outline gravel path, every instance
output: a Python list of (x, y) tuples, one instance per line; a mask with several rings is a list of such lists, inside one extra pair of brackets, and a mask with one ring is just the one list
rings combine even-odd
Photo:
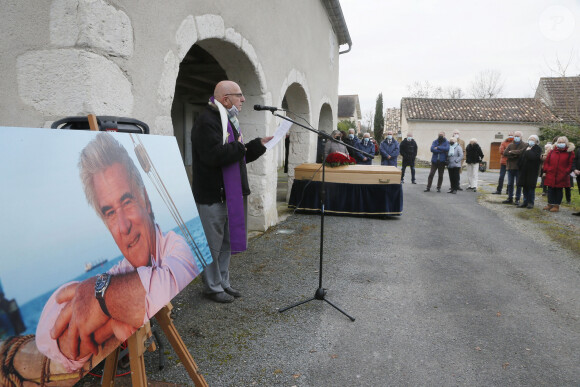
[[(201, 281), (196, 280), (172, 302), (176, 310), (175, 324), (210, 386), (317, 386), (448, 385), (511, 386), (542, 385), (579, 386), (580, 380), (580, 258), (553, 244), (535, 225), (516, 219), (512, 212), (523, 210), (493, 202), (497, 196), (484, 194), (498, 177), (492, 173), (483, 174), (479, 193), (461, 192), (456, 195), (423, 191), (427, 170), (418, 170), (418, 185), (404, 184), (405, 202), (403, 216), (384, 219), (326, 216), (325, 226), (323, 286), (328, 289), (327, 298), (357, 319), (354, 323), (325, 302), (316, 300), (282, 313), (277, 309), (313, 296), (318, 284), (320, 217), (312, 215), (295, 215), (251, 241), (249, 251), (234, 257), (231, 269), (234, 286), (244, 292), (244, 297), (226, 305), (212, 303), (203, 297)], [(158, 352), (145, 355), (150, 380), (192, 385), (184, 369), (163, 337), (167, 361), (166, 369), (156, 372)], [(567, 214), (547, 214), (564, 218)]]

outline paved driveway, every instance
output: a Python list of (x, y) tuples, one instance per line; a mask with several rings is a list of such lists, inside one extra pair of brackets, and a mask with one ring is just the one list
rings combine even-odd
[[(328, 288), (328, 298), (357, 319), (353, 322), (324, 302), (313, 301), (280, 314), (277, 309), (313, 295), (318, 285), (319, 239), (319, 216), (294, 214), (288, 220), (251, 241), (249, 251), (234, 257), (232, 265), (233, 284), (246, 295), (228, 306), (211, 303), (202, 297), (200, 281), (193, 283), (173, 301), (177, 311), (176, 325), (209, 384), (213, 386), (452, 386), (580, 386), (580, 258), (514, 226), (512, 221), (477, 203), (478, 194), (464, 191), (455, 195), (447, 194), (448, 180), (446, 175), (443, 193), (424, 192), (427, 170), (418, 169), (418, 185), (404, 184), (404, 216), (385, 219), (327, 216), (325, 224), (323, 287)], [(149, 379), (191, 384), (172, 351), (167, 350), (171, 357), (164, 371), (155, 372), (157, 353), (147, 355)], [(481, 174), (482, 180), (497, 181), (497, 173)]]

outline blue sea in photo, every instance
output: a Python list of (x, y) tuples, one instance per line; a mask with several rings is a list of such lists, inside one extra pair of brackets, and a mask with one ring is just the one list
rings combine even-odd
[[(43, 294), (20, 306), (21, 316), (27, 329), (19, 335), (34, 334), (43, 308), (50, 297), (59, 286)], [(198, 216), (186, 222), (186, 226), (195, 242), (196, 246), (191, 246), (195, 257), (197, 265), (201, 272), (203, 267), (197, 255), (201, 255), (207, 264), (211, 263), (212, 259), (199, 216)], [(75, 278), (64, 281), (63, 284), (71, 281), (81, 281), (101, 273), (105, 272), (123, 259), (123, 256), (117, 256), (101, 265), (81, 274)], [(9, 322), (5, 314), (0, 313), (0, 340), (13, 335), (12, 329)], [(178, 226), (172, 230), (183, 237), (184, 235)], [(78, 270), (85, 270), (81, 266)], [(11, 298), (9, 294), (5, 297)]]

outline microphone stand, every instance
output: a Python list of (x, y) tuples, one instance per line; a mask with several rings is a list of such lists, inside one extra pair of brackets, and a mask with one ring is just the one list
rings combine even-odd
[[(324, 157), (322, 164), (321, 197), (321, 217), (320, 240), (319, 278), (319, 282), (318, 287), (315, 292), (314, 296), (308, 299), (283, 308), (279, 309), (279, 313), (314, 300), (319, 300), (324, 301), (349, 318), (353, 323), (355, 319), (326, 298), (327, 289), (322, 287), (323, 272), (324, 232), (325, 199), (326, 194), (325, 189), (325, 173), (326, 157)], [(339, 142), (327, 133), (308, 127), (289, 118), (276, 113), (271, 110), (273, 115), (293, 123), (301, 127), (317, 134), (333, 142)], [(374, 158), (374, 156), (343, 143), (347, 147), (357, 151), (370, 158)]]

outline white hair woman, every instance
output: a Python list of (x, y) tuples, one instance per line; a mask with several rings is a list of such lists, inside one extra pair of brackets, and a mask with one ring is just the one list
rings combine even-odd
[[(324, 158), (326, 159), (327, 156), (331, 153), (337, 152), (346, 155), (348, 155), (348, 151), (346, 147), (342, 142), (338, 143), (333, 141), (327, 140), (324, 150)], [(340, 131), (336, 129), (332, 131), (331, 136), (337, 140), (341, 141), (341, 131)]]
[(466, 147), (466, 158), (467, 170), (468, 186), (467, 191), (477, 191), (478, 179), (479, 166), (484, 156), (481, 148), (478, 144), (476, 138), (472, 138), (469, 143)]

